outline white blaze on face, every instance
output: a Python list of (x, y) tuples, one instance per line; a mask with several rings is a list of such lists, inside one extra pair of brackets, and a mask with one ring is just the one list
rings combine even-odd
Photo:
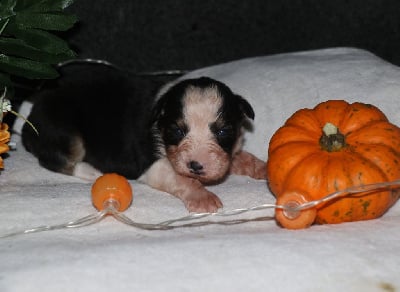
[[(209, 88), (201, 89), (197, 87), (189, 87), (187, 90), (183, 99), (183, 121), (186, 125), (188, 130), (185, 137), (177, 147), (170, 152), (170, 159), (175, 169), (180, 173), (184, 175), (195, 177), (204, 182), (209, 182), (219, 180), (225, 175), (229, 168), (230, 163), (228, 154), (224, 152), (215, 139), (214, 134), (210, 131), (210, 126), (217, 120), (219, 111), (222, 105), (222, 98), (216, 88)], [(190, 172), (188, 165), (192, 161), (196, 161), (203, 167), (202, 174), (196, 175)]]
[(189, 134), (195, 140), (205, 141), (213, 137), (213, 135), (208, 127), (214, 122), (215, 122), (218, 116), (218, 112), (222, 104), (222, 100), (217, 89), (215, 88), (211, 88), (201, 89), (196, 87), (192, 87), (187, 90), (183, 100), (184, 105), (183, 108), (183, 113), (184, 119), (190, 131)]

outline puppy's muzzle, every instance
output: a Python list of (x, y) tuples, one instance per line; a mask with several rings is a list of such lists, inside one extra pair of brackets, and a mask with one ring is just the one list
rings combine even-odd
[(188, 169), (189, 167), (190, 172), (196, 175), (202, 175), (204, 174), (203, 167), (199, 162), (195, 161), (190, 161), (187, 165)]

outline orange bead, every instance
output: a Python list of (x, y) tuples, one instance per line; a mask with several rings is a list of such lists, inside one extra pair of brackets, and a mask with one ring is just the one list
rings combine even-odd
[[(296, 210), (277, 209), (275, 216), (278, 223), (283, 227), (289, 229), (301, 229), (306, 228), (313, 224), (316, 218), (317, 210), (314, 208), (310, 208), (308, 209), (300, 210), (296, 211)], [(310, 201), (306, 195), (295, 192), (288, 192), (290, 193), (285, 193), (278, 198), (276, 204), (291, 208), (295, 208), (301, 205)]]
[(91, 194), (92, 192), (92, 201), (97, 210), (103, 210), (111, 201), (117, 202), (118, 210), (121, 212), (126, 210), (130, 205), (132, 201), (133, 193), (131, 186), (125, 177), (114, 173), (109, 173), (103, 175), (96, 180), (92, 187)]

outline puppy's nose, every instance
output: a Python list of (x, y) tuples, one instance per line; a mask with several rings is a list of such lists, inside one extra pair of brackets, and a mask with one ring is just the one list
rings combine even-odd
[(190, 161), (187, 165), (191, 172), (197, 174), (201, 174), (203, 169), (203, 167), (199, 162), (195, 161)]

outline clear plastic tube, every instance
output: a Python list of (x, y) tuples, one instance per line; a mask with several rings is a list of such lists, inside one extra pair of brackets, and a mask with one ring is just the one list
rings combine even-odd
[(342, 197), (362, 193), (370, 192), (380, 190), (386, 190), (398, 188), (400, 187), (400, 180), (396, 180), (391, 182), (382, 182), (369, 184), (350, 187), (343, 190), (332, 193), (320, 199), (311, 201), (303, 204), (293, 209), (294, 211), (298, 211), (307, 209), (315, 207), (320, 204)]
[(104, 217), (109, 215), (121, 222), (132, 227), (148, 230), (167, 230), (182, 227), (190, 227), (211, 224), (233, 224), (250, 221), (244, 219), (218, 222), (198, 221), (208, 217), (229, 217), (250, 212), (268, 209), (278, 209), (285, 210), (291, 213), (314, 208), (320, 204), (342, 197), (349, 196), (356, 194), (380, 190), (396, 189), (400, 187), (400, 180), (389, 182), (385, 182), (356, 186), (332, 193), (320, 199), (307, 202), (294, 206), (294, 207), (289, 204), (284, 205), (270, 204), (264, 204), (248, 208), (241, 208), (211, 213), (195, 213), (185, 216), (153, 224), (151, 223), (142, 223), (134, 221), (118, 210), (119, 206), (119, 202), (114, 199), (111, 199), (105, 202), (104, 209), (79, 219), (58, 225), (41, 226), (34, 228), (9, 233), (0, 235), (0, 238), (6, 238), (25, 234), (69, 228), (76, 228), (90, 225), (101, 221)]

